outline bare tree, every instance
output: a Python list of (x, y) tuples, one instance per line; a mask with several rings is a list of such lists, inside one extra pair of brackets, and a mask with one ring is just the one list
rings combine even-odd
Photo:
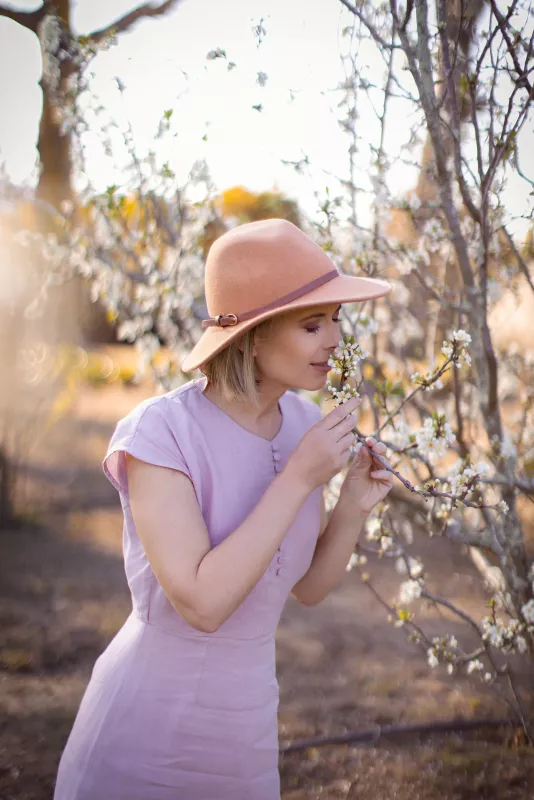
[(103, 28), (92, 32), (86, 36), (77, 36), (72, 27), (72, 0), (47, 0), (36, 10), (27, 12), (0, 4), (0, 16), (10, 19), (34, 33), (39, 38), (42, 54), (43, 70), (40, 83), (43, 95), (43, 105), (37, 146), (41, 168), (37, 191), (37, 197), (56, 208), (65, 200), (73, 201), (71, 177), (72, 170), (71, 149), (71, 133), (64, 124), (62, 108), (66, 101), (76, 99), (71, 96), (76, 90), (84, 64), (84, 54), (107, 39), (129, 30), (141, 20), (161, 16), (175, 8), (181, 0), (167, 0), (157, 3), (144, 3)]

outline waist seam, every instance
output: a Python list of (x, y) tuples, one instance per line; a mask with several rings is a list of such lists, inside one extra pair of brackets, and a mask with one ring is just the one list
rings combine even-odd
[(249, 642), (267, 641), (275, 638), (275, 631), (258, 636), (252, 637), (233, 637), (218, 633), (204, 633), (200, 632), (196, 634), (178, 631), (172, 631), (157, 624), (154, 621), (142, 618), (138, 613), (134, 611), (133, 616), (144, 625), (154, 628), (169, 636), (177, 638), (185, 638), (197, 641), (215, 641), (219, 639), (244, 643)]

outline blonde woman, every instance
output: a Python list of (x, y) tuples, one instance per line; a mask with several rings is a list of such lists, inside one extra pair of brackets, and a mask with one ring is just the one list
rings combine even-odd
[(318, 390), (325, 384), (329, 358), (340, 338), (339, 305), (379, 297), (390, 289), (383, 281), (340, 275), (324, 251), (290, 222), (269, 219), (241, 226), (223, 235), (210, 249), (206, 267), (206, 295), (209, 314), (203, 335), (182, 366), (187, 373), (199, 367), (204, 375), (166, 394), (146, 400), (118, 423), (104, 462), (105, 473), (118, 490), (124, 514), (124, 556), (133, 609), (127, 621), (97, 661), (60, 764), (54, 800), (278, 800), (279, 794), (277, 723), (278, 689), (275, 671), (275, 630), (289, 592), (307, 606), (320, 602), (340, 581), (368, 512), (390, 491), (391, 475), (372, 459), (371, 450), (381, 455), (385, 448), (370, 438), (348, 469), (338, 502), (328, 522), (323, 507), (322, 485), (348, 464), (358, 400), (353, 399), (322, 418), (318, 407), (290, 389)]

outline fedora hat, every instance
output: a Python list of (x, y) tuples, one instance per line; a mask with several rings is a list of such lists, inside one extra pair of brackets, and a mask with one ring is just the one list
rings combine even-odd
[(209, 318), (201, 322), (205, 330), (198, 342), (181, 364), (183, 372), (189, 372), (201, 366), (245, 332), (270, 317), (296, 309), (329, 304), (338, 304), (375, 299), (388, 293), (391, 287), (385, 281), (362, 277), (353, 277), (340, 274), (327, 254), (300, 229), (288, 221), (281, 219), (268, 219), (241, 225), (230, 230), (215, 241), (209, 250), (205, 271), (205, 294)]

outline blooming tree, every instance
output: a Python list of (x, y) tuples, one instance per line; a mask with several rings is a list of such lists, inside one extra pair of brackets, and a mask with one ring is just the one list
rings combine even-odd
[[(511, 656), (532, 659), (534, 652), (534, 571), (526, 542), (524, 508), (534, 500), (534, 359), (528, 347), (497, 345), (491, 314), (503, 292), (534, 292), (529, 264), (502, 197), (509, 178), (532, 185), (521, 160), (521, 130), (532, 116), (534, 39), (528, 29), (528, 5), (514, 1), (504, 10), (496, 2), (430, 5), (424, 0), (379, 5), (341, 0), (346, 10), (341, 126), (348, 138), (348, 178), (341, 180), (339, 193), (318, 194), (321, 217), (306, 228), (346, 273), (388, 277), (394, 290), (385, 301), (343, 308), (346, 335), (332, 357), (328, 393), (339, 404), (358, 392), (364, 398), (362, 424), (389, 448), (385, 464), (399, 479), (391, 500), (380, 505), (367, 523), (366, 540), (350, 560), (395, 624), (421, 647), (431, 669), (443, 666), (451, 674), (462, 672), (504, 690), (529, 737), (533, 733), (528, 708), (514, 678)], [(84, 215), (75, 217), (68, 206), (58, 210), (58, 233), (48, 238), (21, 231), (18, 242), (45, 254), (39, 294), (29, 312), (38, 313), (44, 294), (74, 273), (84, 275), (116, 324), (118, 337), (136, 344), (144, 366), (151, 364), (165, 389), (179, 380), (179, 360), (201, 331), (203, 261), (212, 228), (222, 231), (212, 199), (214, 192), (205, 164), (194, 165), (188, 186), (179, 187), (171, 170), (152, 153), (139, 157), (126, 130), (124, 140), (130, 152), (134, 184), (81, 198)], [(411, 507), (413, 517), (429, 536), (445, 537), (470, 551), (488, 591), (488, 612), (476, 618), (447, 598), (434, 595), (423, 559), (412, 551), (412, 526), (394, 510), (396, 499)], [(401, 198), (393, 196), (388, 182), (393, 163), (385, 142), (401, 100), (414, 124), (397, 157), (416, 165), (423, 148), (423, 167), (418, 187)], [(415, 609), (422, 600), (446, 609), (464, 622), (476, 638), (475, 647), (451, 634), (429, 635), (418, 623)], [(366, 565), (379, 558), (390, 559), (401, 577), (394, 601), (379, 596)], [(372, 47), (384, 69), (383, 82), (366, 65)], [(363, 149), (373, 154), (371, 171), (362, 177), (357, 158)], [(367, 193), (372, 222), (361, 223), (358, 197)], [(174, 121), (170, 111), (165, 114), (156, 136), (167, 135)], [(338, 475), (328, 488), (329, 505), (335, 502), (341, 479)], [(374, 115), (375, 125), (358, 125), (363, 113)], [(207, 54), (210, 61), (227, 57), (222, 49)], [(305, 159), (294, 166), (302, 173), (309, 162)], [(533, 210), (526, 207), (522, 217), (530, 220)], [(262, 24), (258, 44), (267, 35)], [(269, 77), (262, 72), (260, 88)]]
[[(532, 724), (525, 698), (514, 682), (512, 662), (501, 657), (513, 653), (532, 659), (534, 642), (534, 570), (526, 536), (525, 510), (534, 499), (534, 357), (527, 331), (524, 344), (498, 346), (491, 313), (502, 293), (532, 293), (534, 284), (521, 239), (511, 233), (515, 220), (504, 204), (504, 190), (511, 179), (534, 187), (522, 164), (521, 131), (532, 120), (534, 51), (530, 5), (514, 2), (502, 9), (497, 2), (461, 5), (415, 0), (402, 7), (393, 0), (385, 5), (355, 4), (341, 0), (352, 16), (345, 30), (348, 43), (344, 57), (348, 79), (343, 87), (344, 129), (350, 140), (350, 165), (365, 145), (375, 154), (368, 190), (375, 198), (372, 225), (359, 225), (356, 199), (359, 190), (353, 174), (338, 197), (326, 196), (323, 206), (325, 220), (317, 234), (346, 269), (389, 277), (393, 285), (392, 298), (376, 311), (360, 306), (347, 314), (347, 330), (371, 352), (366, 362), (351, 361), (352, 343), (341, 342), (332, 362), (342, 384), (331, 388), (334, 399), (343, 401), (351, 389), (343, 385), (347, 376), (362, 368), (355, 389), (368, 399), (372, 417), (370, 433), (388, 444), (390, 467), (409, 494), (397, 493), (416, 508), (427, 534), (446, 537), (469, 548), (489, 590), (489, 613), (478, 621), (446, 598), (436, 597), (428, 587), (428, 577), (421, 559), (408, 555), (405, 531), (390, 502), (379, 507), (366, 528), (370, 544), (360, 548), (348, 568), (362, 567), (370, 557), (390, 556), (405, 579), (393, 604), (377, 597), (388, 609), (392, 621), (424, 648), (431, 668), (444, 664), (450, 674), (462, 670), (499, 688), (507, 686), (511, 703), (531, 740)], [(400, 199), (393, 197), (387, 183), (392, 164), (384, 145), (392, 109), (400, 99), (415, 123), (400, 155), (414, 164), (425, 130), (424, 175), (416, 189)], [(467, 623), (480, 642), (475, 649), (464, 648), (454, 636), (429, 637), (417, 624), (412, 604), (421, 599), (446, 608)], [(334, 248), (336, 223), (344, 213), (360, 255)], [(384, 66), (384, 83), (371, 79), (364, 55), (374, 48)], [(366, 139), (366, 127), (358, 124), (364, 110), (377, 115), (376, 142)], [(526, 192), (523, 219), (532, 219), (532, 191)], [(371, 585), (369, 573), (361, 575)]]
[(11, 20), (36, 35), (40, 45), (42, 61), (42, 74), (40, 85), (43, 95), (43, 104), (37, 146), (40, 164), (37, 195), (44, 202), (57, 206), (62, 202), (74, 199), (72, 182), (73, 162), (71, 151), (73, 144), (76, 150), (78, 143), (74, 138), (84, 129), (83, 119), (76, 113), (79, 97), (87, 86), (87, 68), (98, 49), (107, 46), (112, 39), (135, 26), (140, 20), (159, 17), (169, 12), (178, 5), (179, 0), (168, 0), (144, 3), (114, 20), (111, 24), (82, 36), (74, 31), (73, 19), (75, 12), (71, 0), (45, 0), (31, 11), (0, 3), (0, 17)]

